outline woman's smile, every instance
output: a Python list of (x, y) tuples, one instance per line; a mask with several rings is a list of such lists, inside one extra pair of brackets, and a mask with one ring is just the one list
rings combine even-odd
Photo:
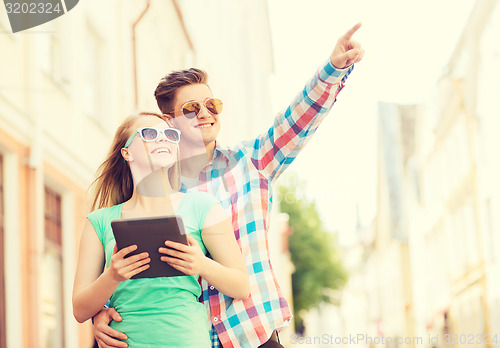
[(158, 154), (165, 153), (170, 154), (171, 152), (170, 148), (166, 147), (158, 147), (151, 151), (152, 154)]

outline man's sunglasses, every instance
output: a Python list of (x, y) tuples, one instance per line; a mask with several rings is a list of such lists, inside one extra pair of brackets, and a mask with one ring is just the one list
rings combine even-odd
[[(222, 112), (223, 108), (223, 103), (220, 99), (216, 98), (210, 98), (201, 103), (197, 101), (193, 101), (187, 102), (182, 106), (182, 112), (185, 117), (189, 119), (192, 119), (198, 116), (201, 110), (201, 105), (203, 104), (209, 112), (213, 115), (218, 115)], [(175, 118), (174, 112), (170, 113)]]
[(177, 129), (171, 128), (166, 128), (162, 129), (151, 127), (144, 127), (138, 129), (130, 136), (125, 145), (124, 148), (128, 147), (136, 135), (139, 133), (143, 141), (147, 142), (151, 142), (156, 141), (159, 137), (160, 133), (164, 134), (167, 140), (173, 143), (179, 143), (180, 137), (181, 132)]

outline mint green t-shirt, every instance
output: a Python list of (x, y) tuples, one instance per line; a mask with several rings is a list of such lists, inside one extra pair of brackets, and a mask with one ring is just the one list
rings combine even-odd
[[(115, 308), (124, 320), (120, 322), (111, 322), (110, 326), (126, 334), (129, 347), (189, 347), (198, 348), (211, 346), (208, 333), (208, 326), (207, 315), (204, 305), (198, 302), (201, 291), (197, 276), (187, 276), (132, 279), (121, 282), (110, 299), (110, 307)], [(185, 225), (185, 231), (194, 237), (205, 254), (207, 253), (201, 237), (201, 233), (208, 212), (218, 201), (211, 195), (201, 192), (192, 192), (185, 195), (175, 214), (181, 216)], [(87, 215), (104, 247), (107, 268), (109, 265), (115, 243), (110, 222), (121, 217), (123, 203), (107, 208), (102, 208)]]

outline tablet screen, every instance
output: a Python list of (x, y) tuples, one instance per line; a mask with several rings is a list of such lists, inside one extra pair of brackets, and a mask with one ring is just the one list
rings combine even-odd
[(134, 244), (138, 247), (135, 251), (127, 255), (127, 257), (144, 252), (148, 252), (151, 260), (149, 268), (131, 277), (131, 279), (164, 277), (179, 276), (184, 276), (184, 273), (172, 267), (165, 262), (160, 260), (160, 257), (165, 255), (159, 252), (158, 249), (165, 246), (164, 241), (169, 240), (188, 245), (182, 217), (178, 216), (163, 216), (159, 217), (124, 219), (113, 220), (111, 224), (116, 243), (119, 250)]

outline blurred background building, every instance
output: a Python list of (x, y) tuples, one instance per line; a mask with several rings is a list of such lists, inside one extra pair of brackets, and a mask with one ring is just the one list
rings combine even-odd
[[(472, 342), (473, 347), (500, 347), (499, 294), (499, 261), (495, 251), (499, 248), (498, 210), (498, 176), (500, 167), (492, 162), (492, 150), (498, 148), (500, 125), (499, 79), (500, 45), (493, 37), (500, 34), (499, 18), (500, 10), (497, 1), (477, 1), (462, 34), (436, 87), (433, 101), (424, 105), (379, 103), (379, 156), (378, 201), (373, 244), (367, 243), (361, 236), (355, 246), (346, 250), (348, 259), (358, 259), (351, 269), (351, 279), (345, 289), (342, 308), (349, 312), (365, 307), (367, 293), (363, 291), (373, 278), (376, 284), (369, 292), (375, 293), (366, 310), (377, 323), (380, 335), (387, 337), (422, 338), (421, 344), (404, 344), (410, 347), (430, 347), (467, 346), (473, 336), (489, 337), (490, 346), (482, 339)], [(352, 332), (351, 321), (344, 317), (344, 334)], [(363, 332), (370, 335), (370, 321), (365, 321)], [(440, 341), (428, 342), (429, 338), (437, 335)]]
[[(118, 123), (136, 109), (156, 110), (152, 94), (155, 84), (166, 70), (185, 66), (193, 56), (193, 49), (175, 2), (153, 2), (149, 11), (150, 20), (137, 24), (146, 2), (136, 2), (128, 4), (118, 1), (105, 2), (87, 1), (78, 5), (78, 11), (65, 15), (30, 32), (10, 34), (6, 14), (2, 13), (0, 43), (2, 54), (0, 93), (0, 148), (2, 168), (2, 258), (1, 277), (4, 281), (0, 298), (6, 306), (1, 306), (0, 347), (91, 347), (90, 325), (76, 325), (72, 313), (71, 296), (79, 237), (88, 208), (87, 191), (98, 165), (104, 158)], [(153, 37), (145, 34), (156, 30), (170, 33)]]
[[(109, 1), (85, 0), (69, 13), (37, 28), (12, 35), (6, 14), (0, 10), (0, 50), (3, 54), (0, 69), (0, 347), (92, 347), (91, 323), (77, 324), (72, 315), (71, 294), (80, 234), (89, 205), (87, 189), (107, 151), (116, 128), (123, 118), (137, 110), (157, 110), (153, 92), (160, 78), (171, 71), (194, 65), (208, 70), (211, 89), (226, 102), (221, 139), (231, 145), (265, 130), (271, 124), (274, 113), (277, 61), (269, 9), (277, 0), (232, 1), (180, 0)], [(321, 335), (420, 338), (404, 345), (412, 347), (445, 347), (444, 334), (457, 334), (458, 344), (474, 333), (498, 338), (490, 347), (500, 347), (500, 193), (500, 168), (494, 156), (500, 145), (500, 9), (497, 0), (476, 0), (464, 29), (433, 92), (432, 100), (415, 103), (378, 102), (376, 109), (378, 144), (376, 148), (376, 217), (367, 222), (358, 218), (353, 229), (354, 242), (342, 248), (343, 261), (350, 277), (341, 295), (339, 306), (328, 305), (308, 313), (305, 335), (313, 338)], [(290, 276), (293, 270), (287, 250), (288, 219), (274, 207), (270, 233), (271, 255), (276, 274), (292, 306)], [(282, 343), (290, 348), (293, 325), (281, 334)], [(398, 345), (360, 343), (361, 347), (394, 347)], [(348, 83), (364, 74), (361, 63)], [(306, 51), (310, 49), (306, 40), (292, 49)], [(429, 344), (428, 335), (441, 337), (437, 344)], [(307, 345), (311, 347), (334, 346), (321, 342)], [(324, 193), (341, 200), (325, 187)], [(319, 136), (335, 142), (329, 133)], [(370, 63), (370, 53), (367, 49), (366, 64)], [(325, 46), (333, 48), (334, 39)]]

